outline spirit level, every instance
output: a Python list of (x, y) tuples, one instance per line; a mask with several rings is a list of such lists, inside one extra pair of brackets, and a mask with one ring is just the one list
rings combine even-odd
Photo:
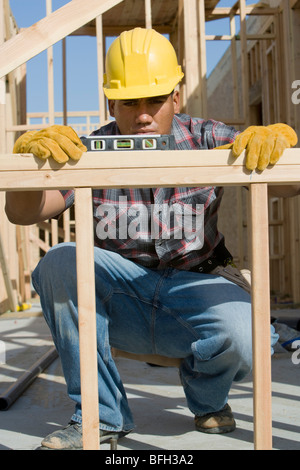
[(175, 139), (173, 135), (144, 135), (135, 135), (113, 136), (97, 136), (81, 137), (82, 143), (86, 146), (88, 151), (117, 151), (140, 150), (175, 150)]

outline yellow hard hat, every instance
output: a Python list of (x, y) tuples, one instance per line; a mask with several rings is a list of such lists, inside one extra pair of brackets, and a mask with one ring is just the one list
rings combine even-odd
[(106, 97), (113, 100), (136, 99), (157, 96), (166, 95), (172, 92), (176, 85), (180, 82), (184, 75), (181, 68), (178, 64), (176, 54), (172, 45), (167, 38), (152, 29), (136, 28), (132, 30), (123, 32), (112, 44), (108, 50), (106, 57), (106, 70), (103, 87)]

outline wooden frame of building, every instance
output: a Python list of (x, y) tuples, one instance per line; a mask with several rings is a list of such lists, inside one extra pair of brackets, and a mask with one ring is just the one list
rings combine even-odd
[(126, 160), (118, 153), (102, 152), (100, 159), (97, 152), (84, 155), (76, 165), (61, 165), (46, 161), (43, 165), (39, 159), (31, 155), (23, 157), (18, 155), (0, 155), (0, 191), (52, 189), (75, 189), (76, 219), (76, 247), (81, 380), (83, 430), (83, 444), (85, 450), (99, 450), (99, 426), (95, 297), (92, 200), (92, 188), (131, 187), (167, 187), (213, 185), (242, 185), (248, 187), (251, 213), (250, 221), (251, 254), (252, 262), (251, 273), (252, 292), (253, 377), (254, 385), (254, 443), (257, 450), (272, 450), (271, 360), (270, 321), (270, 297), (265, 293), (269, 291), (269, 236), (268, 213), (268, 184), (288, 184), (300, 182), (300, 149), (285, 150), (285, 158), (273, 168), (262, 173), (250, 172), (244, 168), (244, 155), (234, 160), (229, 150), (203, 150), (191, 152), (187, 151), (178, 151), (174, 157), (174, 151), (157, 151), (149, 157), (149, 151), (130, 152)]

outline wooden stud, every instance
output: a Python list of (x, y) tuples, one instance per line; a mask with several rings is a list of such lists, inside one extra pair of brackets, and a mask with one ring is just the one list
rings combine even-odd
[[(250, 6), (246, 6), (245, 11), (245, 15), (260, 16), (271, 16), (276, 14), (280, 12), (280, 7), (276, 8), (261, 7), (254, 4), (254, 5)], [(213, 10), (209, 12), (209, 19), (214, 19), (223, 18), (228, 16), (234, 11), (238, 16), (240, 13), (240, 8), (238, 8), (236, 3), (236, 6), (232, 7), (217, 7), (213, 9)]]
[(7, 294), (8, 302), (8, 306), (9, 308), (13, 313), (16, 309), (17, 303), (14, 290), (12, 284), (7, 261), (5, 254), (4, 248), (3, 246), (1, 234), (0, 235), (0, 264), (2, 271), (3, 276)]
[(235, 119), (239, 119), (239, 99), (238, 92), (239, 94), (238, 85), (238, 79), (237, 62), (236, 41), (235, 36), (236, 34), (235, 15), (230, 15), (230, 23), (231, 45), (230, 43), (231, 51), (232, 74), (233, 92), (233, 114)]
[(99, 418), (97, 358), (96, 325), (95, 284), (94, 259), (94, 239), (92, 209), (92, 191), (88, 188), (76, 188), (75, 193), (76, 237), (77, 284), (78, 292), (78, 312), (80, 355), (81, 390), (82, 410), (83, 442), (83, 450), (99, 450)]
[(269, 242), (268, 235), (269, 231), (268, 220), (268, 197), (266, 184), (250, 184), (251, 211), (251, 233), (252, 255), (252, 326), (253, 348), (253, 369), (254, 399), (254, 442), (256, 450), (272, 450), (272, 413), (271, 390), (271, 353), (270, 330), (270, 295), (269, 272)]
[[(53, 125), (55, 121), (54, 96), (54, 86), (53, 63), (53, 47), (51, 46), (47, 49), (48, 77), (48, 109), (49, 125)], [(52, 0), (46, 0), (46, 12), (49, 16), (52, 12)]]
[(239, 0), (240, 14), (240, 22), (241, 24), (240, 28), (241, 46), (241, 55), (242, 77), (242, 88), (243, 110), (243, 118), (245, 123), (245, 127), (249, 127), (249, 88), (248, 65), (247, 40), (246, 25), (246, 5), (245, 0)]
[[(0, 228), (0, 264), (2, 271), (8, 302), (9, 309), (14, 312), (16, 308), (16, 296), (12, 284), (11, 275), (9, 267), (9, 262), (6, 251), (7, 243), (3, 243), (2, 231), (6, 229), (8, 232), (11, 228), (3, 224)], [(5, 130), (6, 126), (6, 77), (2, 77), (0, 80), (0, 153), (6, 152), (6, 134)], [(5, 36), (5, 19), (4, 0), (0, 0), (0, 45), (4, 42)], [(16, 253), (13, 253), (13, 259), (16, 259)]]
[(63, 103), (63, 125), (67, 125), (68, 121), (67, 110), (67, 75), (66, 58), (67, 54), (66, 47), (66, 38), (62, 38), (62, 73)]
[(62, 237), (64, 242), (69, 242), (71, 241), (70, 228), (70, 209), (65, 211), (64, 210), (63, 217), (63, 237)]
[(285, 70), (285, 94), (286, 98), (285, 102), (286, 110), (286, 117), (284, 122), (290, 125), (294, 124), (291, 122), (294, 115), (292, 112), (291, 89), (291, 85), (293, 80), (293, 76), (291, 54), (291, 32), (290, 15), (290, 11), (289, 0), (283, 0), (282, 3), (283, 8), (282, 17), (283, 40), (282, 42), (283, 50), (282, 65)]
[[(5, 146), (6, 138), (6, 134), (5, 132), (6, 126), (6, 78), (5, 76), (0, 76), (0, 153), (6, 153), (6, 144)], [(4, 9), (4, 0), (0, 0), (0, 47), (5, 44), (4, 42), (5, 36), (5, 32)]]
[(96, 30), (97, 52), (97, 56), (98, 76), (99, 98), (99, 114), (100, 126), (104, 125), (106, 117), (106, 100), (102, 88), (104, 69), (104, 49), (103, 28), (102, 19), (104, 18), (100, 14), (96, 19)]
[(205, 0), (198, 0), (198, 12), (199, 34), (199, 56), (200, 54), (199, 61), (199, 76), (201, 91), (201, 96), (202, 112), (201, 116), (204, 120), (208, 118), (207, 89), (207, 69), (206, 46), (205, 23)]
[(290, 258), (291, 262), (290, 268), (291, 272), (291, 288), (293, 299), (295, 303), (300, 303), (300, 268), (299, 264), (300, 254), (300, 224), (299, 220), (300, 202), (300, 198), (296, 197), (287, 201), (289, 206), (290, 212), (290, 224), (288, 228), (289, 235), (288, 240), (289, 245), (291, 254)]
[[(199, 74), (200, 67), (199, 62), (199, 32), (197, 24), (197, 0), (183, 0), (184, 12), (184, 27), (185, 49), (185, 72), (186, 94), (187, 99), (186, 108), (186, 112), (192, 116), (196, 116), (201, 117), (203, 110), (202, 111), (201, 92), (201, 84)], [(192, 43), (193, 47), (190, 46)]]
[[(185, 71), (185, 58), (184, 35), (184, 0), (178, 0), (178, 21), (177, 25), (178, 33), (177, 54), (179, 63)], [(179, 86), (180, 90), (180, 112), (186, 112), (186, 104), (187, 100), (186, 95), (186, 86), (185, 79), (180, 82)]]
[(152, 27), (152, 11), (151, 0), (144, 0), (145, 2), (145, 25), (147, 29), (151, 29)]

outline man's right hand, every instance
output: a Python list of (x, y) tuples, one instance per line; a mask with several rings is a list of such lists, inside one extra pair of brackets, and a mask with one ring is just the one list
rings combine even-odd
[(40, 131), (31, 131), (27, 132), (18, 138), (13, 149), (13, 153), (32, 153), (39, 158), (44, 159), (51, 157), (59, 163), (64, 163), (70, 159), (77, 161), (81, 158), (82, 154), (88, 150), (82, 143), (75, 131), (70, 126), (54, 125)]

